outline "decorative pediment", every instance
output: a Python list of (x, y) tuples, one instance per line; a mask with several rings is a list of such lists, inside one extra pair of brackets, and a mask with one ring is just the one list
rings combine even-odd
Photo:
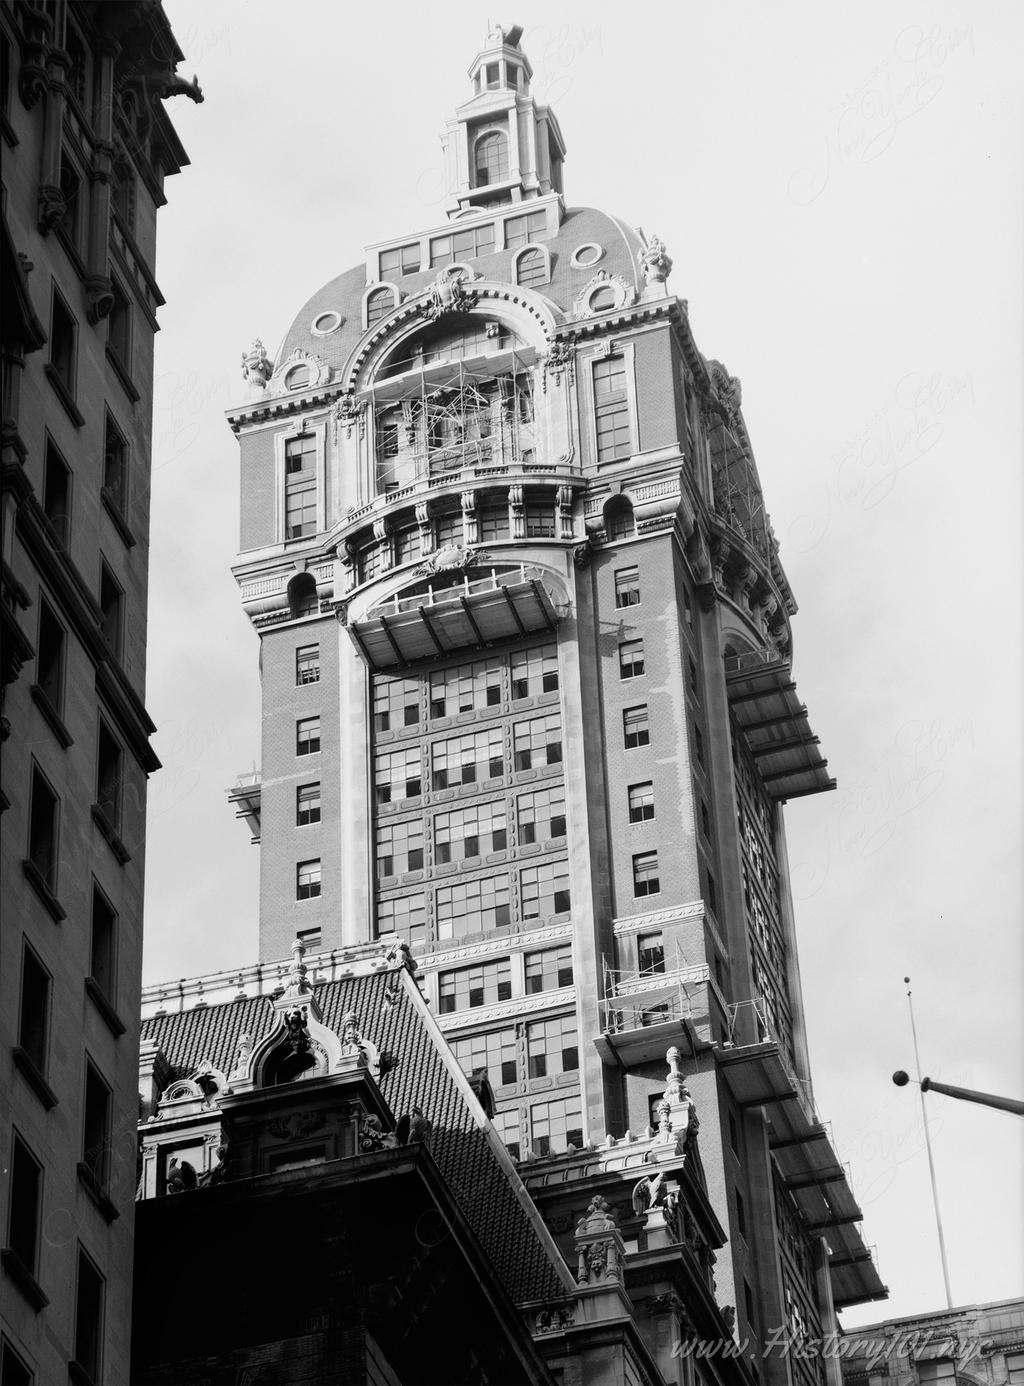
[(268, 387), (272, 393), (281, 393), (311, 389), (328, 384), (331, 378), (331, 368), (319, 357), (297, 347), (277, 366), (269, 380)]
[(573, 303), (572, 316), (577, 319), (591, 318), (601, 313), (631, 306), (635, 298), (635, 290), (619, 275), (599, 270), (587, 283), (577, 295)]

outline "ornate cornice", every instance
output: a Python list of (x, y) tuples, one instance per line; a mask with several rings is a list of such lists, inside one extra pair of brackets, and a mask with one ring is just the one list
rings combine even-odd
[(563, 1009), (574, 1004), (576, 997), (575, 988), (571, 987), (527, 997), (519, 997), (501, 1004), (452, 1013), (436, 1017), (439, 1028), (444, 1032), (459, 1028), (467, 1028), (507, 1018), (514, 1018), (526, 1013), (533, 1014), (540, 1011)]

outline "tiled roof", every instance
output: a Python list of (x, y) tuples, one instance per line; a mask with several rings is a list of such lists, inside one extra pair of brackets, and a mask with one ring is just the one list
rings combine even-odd
[[(518, 1303), (558, 1296), (565, 1291), (553, 1258), (519, 1201), (508, 1174), (470, 1108), (447, 1063), (455, 1063), (440, 1053), (415, 997), (402, 992), (396, 1005), (385, 1002), (385, 990), (395, 974), (381, 972), (324, 983), (315, 992), (326, 1026), (338, 1031), (343, 1014), (355, 1010), (361, 1032), (378, 1047), (387, 1062), (380, 1089), (396, 1117), (419, 1105), (433, 1125), (431, 1153), (511, 1297)], [(142, 1040), (154, 1040), (177, 1073), (188, 1073), (204, 1058), (229, 1075), (235, 1061), (239, 1037), (247, 1033), (254, 1046), (275, 1026), (275, 1015), (268, 997), (255, 997), (221, 1005), (207, 1005), (142, 1020)]]
[[(610, 215), (593, 208), (568, 208), (556, 237), (541, 241), (551, 254), (551, 282), (536, 287), (536, 292), (568, 313), (576, 296), (599, 271), (621, 276), (630, 287), (637, 288), (637, 253), (642, 245), (636, 232)], [(346, 364), (362, 333), (362, 298), (367, 286), (365, 264), (360, 264), (331, 280), (312, 295), (289, 328), (276, 359), (279, 364), (297, 348), (316, 356), (339, 372)], [(484, 280), (511, 283), (514, 251), (503, 251), (467, 260)], [(421, 294), (436, 277), (437, 269), (403, 277), (398, 281), (403, 298)], [(317, 316), (334, 310), (346, 320), (340, 329), (326, 336), (315, 336), (310, 329)], [(586, 268), (571, 265), (572, 252), (590, 242), (600, 245), (604, 253), (599, 262)], [(529, 211), (529, 203), (522, 203), (521, 210)]]

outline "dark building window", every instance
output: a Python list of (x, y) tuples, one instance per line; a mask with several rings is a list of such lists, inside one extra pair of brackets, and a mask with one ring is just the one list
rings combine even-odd
[(104, 722), (100, 720), (98, 737), (96, 803), (112, 828), (119, 831), (121, 822), (122, 790), (122, 749)]
[[(420, 246), (418, 241), (380, 252), (380, 268), (381, 278), (393, 278), (418, 273), (420, 269)], [(388, 291), (390, 301), (389, 306), (393, 303), (393, 295)]]
[(477, 1007), (511, 999), (511, 966), (508, 959), (439, 974), (439, 1013), (445, 1014), (464, 1009)]
[(547, 218), (545, 212), (539, 211), (511, 217), (505, 221), (505, 249), (510, 250), (522, 248), (531, 242), (545, 239), (547, 235)]
[[(383, 319), (392, 309), (395, 305), (394, 291), (387, 287), (382, 287), (371, 292), (366, 298), (366, 313), (367, 327), (371, 327)], [(417, 248), (417, 271), (418, 269), (418, 246)]]
[(322, 941), (322, 926), (317, 926), (297, 931), (296, 936), (306, 950), (320, 948)]
[(509, 153), (507, 136), (499, 131), (492, 131), (483, 135), (477, 142), (475, 148), (475, 186), (479, 187), (488, 186), (507, 181), (509, 177)]
[(745, 1239), (747, 1235), (747, 1231), (744, 1200), (738, 1188), (735, 1192), (736, 1206), (736, 1214), (737, 1226), (740, 1233)]
[(619, 646), (619, 661), (620, 679), (625, 680), (641, 676), (645, 669), (643, 640), (622, 642)]
[(389, 876), (422, 869), (424, 854), (423, 846), (424, 838), (423, 823), (421, 819), (390, 821), (380, 824), (377, 829), (376, 840), (376, 863), (378, 875)]
[[(469, 227), (451, 234), (433, 238), (430, 242), (430, 267), (434, 268), (494, 253), (495, 231), (493, 222), (485, 224)], [(468, 350), (464, 354), (471, 354)]]
[(573, 986), (573, 970), (571, 944), (526, 955), (525, 962), (525, 987), (527, 995), (549, 990)]
[[(621, 355), (613, 355), (594, 364), (593, 375), (597, 445), (597, 459), (600, 464), (628, 457), (631, 451), (629, 408), (625, 358)], [(592, 300), (590, 306), (595, 311), (600, 311)]]
[(697, 667), (692, 657), (688, 657), (688, 671), (689, 683), (691, 691), (697, 694), (699, 693), (698, 674)]
[(296, 825), (303, 826), (321, 822), (321, 788), (319, 783), (298, 786), (297, 790)]
[(321, 861), (317, 859), (298, 863), (297, 868), (296, 900), (304, 900), (319, 897), (321, 893)]
[(578, 1039), (575, 1013), (553, 1019), (535, 1022), (527, 1026), (527, 1043), (528, 1077), (535, 1078), (576, 1071), (579, 1067)]
[(634, 566), (625, 569), (621, 569), (615, 572), (615, 604), (617, 608), (631, 607), (640, 603), (639, 567)]
[(76, 323), (60, 296), (55, 291), (52, 304), (50, 339), (50, 365), (69, 396), (73, 396), (75, 391), (75, 361)]
[(548, 278), (545, 254), (542, 250), (537, 248), (525, 250), (519, 257), (516, 268), (518, 285), (526, 287), (534, 286), (546, 283)]
[(117, 914), (95, 882), (93, 886), (91, 921), (90, 974), (104, 996), (113, 1004), (116, 993), (116, 948)]
[(101, 1381), (101, 1351), (103, 1336), (104, 1280), (87, 1254), (79, 1246), (76, 1295), (75, 1330), (75, 1361), (92, 1382)]
[(661, 974), (665, 972), (665, 956), (663, 934), (659, 931), (639, 935), (637, 940), (638, 956), (638, 968), (640, 975), (648, 975)]
[(521, 876), (522, 913), (524, 919), (547, 917), (570, 911), (570, 894), (568, 864), (563, 861), (523, 869)]
[(136, 192), (135, 178), (130, 165), (126, 159), (120, 158), (114, 163), (113, 172), (112, 201), (114, 209), (129, 232), (134, 233), (135, 226)]
[(71, 472), (56, 449), (52, 442), (48, 441), (45, 456), (42, 507), (61, 544), (67, 549), (70, 538)]
[(320, 752), (320, 720), (319, 716), (309, 718), (299, 719), (296, 724), (296, 755), (306, 755)]
[(15, 1351), (5, 1336), (0, 1343), (0, 1381), (5, 1386), (32, 1386), (33, 1376), (28, 1366)]
[(105, 562), (101, 562), (100, 595), (101, 629), (115, 658), (119, 660), (122, 652), (123, 598), (123, 591)]
[(91, 1062), (87, 1061), (84, 1104), (82, 1160), (91, 1173), (99, 1190), (106, 1190), (109, 1166), (110, 1122), (111, 1098), (110, 1089)]
[(128, 451), (125, 439), (108, 414), (105, 421), (104, 450), (104, 477), (103, 484), (109, 499), (120, 512), (124, 513), (127, 507), (128, 469)]
[(524, 509), (526, 534), (528, 538), (555, 538), (555, 517), (553, 505), (549, 502), (530, 501), (525, 504)]
[(512, 696), (516, 700), (558, 690), (559, 684), (557, 646), (552, 643), (515, 653), (511, 657)]
[(517, 800), (518, 835), (520, 844), (530, 844), (566, 836), (566, 824), (564, 788), (558, 786), (520, 795)]
[(296, 676), (295, 681), (297, 685), (304, 685), (318, 682), (320, 678), (320, 657), (319, 644), (306, 645), (296, 649)]
[(534, 1104), (531, 1109), (530, 1136), (532, 1153), (538, 1157), (567, 1151), (571, 1146), (577, 1149), (581, 1147), (583, 1139), (581, 1104), (579, 1096), (547, 1102)]
[(64, 664), (66, 636), (64, 630), (45, 600), (41, 600), (36, 665), (37, 684), (55, 712), (60, 713), (63, 706)]
[(704, 742), (703, 736), (701, 730), (695, 726), (694, 731), (694, 742), (696, 758), (699, 765), (703, 768), (705, 765)]
[(473, 880), (438, 889), (436, 900), (436, 919), (438, 940), (444, 940), (490, 929), (507, 928), (511, 923), (510, 889), (508, 876), (503, 874)]
[(42, 1168), (16, 1132), (13, 1137), (9, 1186), (10, 1190), (7, 1241), (8, 1248), (17, 1255), (26, 1270), (35, 1278), (37, 1268), (42, 1182)]
[(285, 538), (289, 540), (313, 535), (316, 531), (317, 492), (316, 477), (316, 438), (310, 434), (286, 439), (285, 448)]
[(28, 856), (51, 893), (56, 891), (58, 852), (58, 800), (37, 766), (33, 766), (31, 786)]
[(646, 704), (635, 707), (624, 709), (623, 714), (624, 745), (626, 749), (630, 749), (648, 745), (650, 741), (649, 712)]
[(295, 618), (317, 613), (318, 607), (318, 596), (315, 577), (307, 572), (296, 576), (289, 582), (287, 592), (290, 615)]
[(655, 818), (653, 787), (652, 781), (628, 786), (628, 810), (630, 823), (639, 823)]
[(113, 302), (108, 317), (108, 344), (115, 354), (123, 368), (130, 373), (131, 365), (131, 307), (128, 298), (117, 282), (113, 280), (112, 285)]
[(51, 977), (29, 946), (24, 944), (23, 953), (18, 1042), (41, 1075), (45, 1073), (46, 1069), (51, 987)]
[(648, 852), (633, 856), (633, 878), (634, 896), (638, 898), (659, 893), (660, 889), (658, 858), (657, 852)]
[(377, 937), (396, 936), (405, 940), (414, 947), (426, 941), (426, 902), (423, 893), (409, 894), (404, 893), (398, 897), (380, 901), (377, 913)]
[(707, 805), (705, 801), (701, 800), (701, 821), (703, 834), (710, 842), (711, 836), (711, 829), (709, 813)]
[(561, 719), (559, 713), (553, 713), (548, 716), (514, 724), (514, 763), (517, 772), (562, 763)]
[(59, 224), (61, 232), (65, 235), (77, 252), (80, 248), (79, 243), (81, 223), (81, 189), (82, 181), (78, 172), (66, 154), (62, 154), (60, 173), (60, 190), (64, 205), (64, 211)]

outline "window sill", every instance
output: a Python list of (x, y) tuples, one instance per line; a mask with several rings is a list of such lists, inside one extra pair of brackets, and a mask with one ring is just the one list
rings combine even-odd
[(48, 911), (55, 922), (59, 923), (66, 918), (66, 913), (55, 895), (48, 886), (44, 877), (34, 862), (28, 859), (22, 861), (23, 872), (39, 898)]
[(106, 358), (113, 369), (126, 393), (132, 403), (138, 402), (141, 396), (134, 384), (128, 371), (116, 350), (107, 343), (105, 347)]
[(0, 1263), (8, 1276), (13, 1281), (36, 1313), (49, 1304), (49, 1299), (16, 1251), (10, 1248), (3, 1248), (0, 1252)]
[(122, 541), (128, 549), (135, 546), (136, 540), (129, 527), (126, 520), (109, 487), (103, 486), (101, 490), (101, 497), (102, 503)]
[(119, 1038), (126, 1031), (126, 1025), (120, 1018), (110, 1001), (104, 993), (97, 981), (91, 976), (87, 976), (84, 982), (85, 990), (106, 1024), (115, 1038)]
[(65, 382), (52, 364), (48, 362), (44, 368), (44, 372), (52, 387), (72, 422), (76, 428), (81, 428), (85, 422), (84, 417), (79, 410)]
[(29, 690), (31, 698), (54, 734), (63, 749), (68, 749), (73, 743), (73, 738), (43, 688), (37, 684), (32, 684)]
[(95, 1386), (94, 1378), (89, 1373), (76, 1359), (70, 1359), (68, 1363), (68, 1379), (76, 1386)]
[(29, 1053), (22, 1046), (15, 1046), (12, 1050), (13, 1061), (46, 1110), (50, 1110), (57, 1104), (58, 1099)]
[(131, 855), (126, 846), (106, 814), (99, 804), (94, 803), (91, 807), (91, 813), (93, 820), (110, 847), (119, 864), (124, 865), (131, 860)]
[(108, 1224), (116, 1220), (119, 1216), (119, 1212), (107, 1194), (101, 1186), (90, 1166), (83, 1161), (79, 1161), (77, 1165), (77, 1174), (79, 1182), (101, 1213)]

